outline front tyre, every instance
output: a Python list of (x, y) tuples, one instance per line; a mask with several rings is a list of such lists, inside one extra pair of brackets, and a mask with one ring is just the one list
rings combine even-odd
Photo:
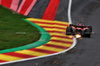
[(89, 31), (92, 32), (92, 27), (90, 26), (87, 27), (91, 30)]

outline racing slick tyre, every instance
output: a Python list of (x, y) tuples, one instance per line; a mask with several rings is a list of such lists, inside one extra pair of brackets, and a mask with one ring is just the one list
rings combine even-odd
[(87, 27), (91, 30), (89, 31), (92, 32), (92, 27), (90, 26)]
[(66, 31), (66, 35), (71, 35), (72, 33), (72, 29), (69, 25), (69, 27), (67, 27)]
[(85, 37), (90, 38), (91, 36), (91, 34), (85, 34)]
[(68, 26), (71, 27), (73, 25), (71, 24)]
[(84, 37), (90, 38), (91, 36), (91, 30), (90, 29), (86, 29), (84, 33)]

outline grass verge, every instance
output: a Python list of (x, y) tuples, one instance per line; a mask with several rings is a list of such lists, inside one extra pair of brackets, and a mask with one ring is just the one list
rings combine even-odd
[(28, 18), (20, 14), (17, 14), (8, 9), (1, 6), (0, 7), (0, 50), (8, 49), (17, 47), (22, 46), (35, 42), (40, 39), (41, 34), (40, 34), (38, 29), (32, 26), (23, 20), (21, 19), (24, 18)]

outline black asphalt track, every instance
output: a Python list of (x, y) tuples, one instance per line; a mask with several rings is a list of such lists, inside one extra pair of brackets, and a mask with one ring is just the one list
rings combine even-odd
[(19, 0), (19, 2), (17, 10), (18, 10), (19, 7), (22, 1), (23, 0)]
[[(100, 66), (100, 0), (73, 0), (72, 13), (72, 17), (74, 25), (75, 24), (79, 22), (81, 22), (85, 24), (85, 25), (89, 25), (93, 26), (93, 30), (95, 33), (91, 36), (93, 37), (89, 38), (79, 39), (77, 44), (75, 48), (74, 48), (68, 52), (58, 55), (50, 57), (43, 58), (34, 60), (27, 61), (10, 64), (4, 65), (1, 66)], [(61, 0), (60, 7), (59, 6), (58, 10), (55, 20), (65, 21), (69, 21), (67, 19), (67, 10), (68, 0)]]

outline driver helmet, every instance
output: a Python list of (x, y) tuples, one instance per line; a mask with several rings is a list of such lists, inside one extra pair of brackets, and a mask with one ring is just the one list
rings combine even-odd
[(79, 24), (78, 22), (78, 26), (82, 26), (82, 25), (81, 21)]

